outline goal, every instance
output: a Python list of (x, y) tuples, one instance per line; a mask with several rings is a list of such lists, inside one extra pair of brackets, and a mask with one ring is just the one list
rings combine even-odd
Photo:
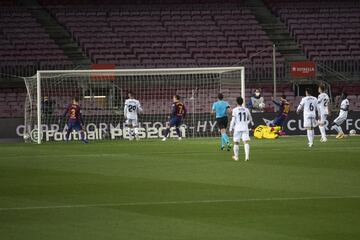
[[(110, 140), (121, 139), (127, 139), (129, 135), (124, 123), (123, 110), (127, 92), (131, 91), (140, 102), (143, 110), (139, 118), (139, 138), (158, 138), (162, 137), (171, 110), (172, 96), (176, 94), (180, 96), (187, 109), (188, 113), (181, 127), (183, 137), (205, 137), (218, 136), (218, 131), (214, 117), (211, 113), (211, 107), (219, 92), (222, 92), (231, 105), (235, 105), (235, 98), (240, 95), (245, 98), (245, 67), (216, 67), (212, 68), (185, 68), (163, 69), (130, 69), (124, 70), (120, 69), (104, 70), (60, 70), (38, 71), (36, 76), (25, 78), (25, 83), (27, 90), (27, 96), (25, 104), (25, 123), (24, 140), (40, 143), (44, 141), (63, 141), (66, 129), (66, 122), (63, 115), (67, 106), (75, 96), (79, 98), (87, 137), (90, 140), (97, 140), (106, 139)], [(77, 133), (72, 133), (71, 138), (78, 139)], [(173, 130), (170, 136), (174, 136)]]

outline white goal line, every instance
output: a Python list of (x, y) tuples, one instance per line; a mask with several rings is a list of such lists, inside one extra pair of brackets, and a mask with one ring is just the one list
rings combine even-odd
[(253, 202), (270, 201), (290, 201), (313, 200), (320, 200), (343, 199), (360, 199), (360, 195), (351, 195), (347, 196), (325, 196), (303, 197), (267, 198), (230, 199), (227, 200), (223, 199), (215, 200), (200, 200), (178, 201), (170, 201), (148, 202), (133, 202), (115, 203), (81, 204), (66, 205), (34, 206), (16, 207), (12, 207), (0, 208), (0, 212), (11, 211), (27, 210), (62, 209), (82, 208), (103, 207), (110, 207), (133, 206), (152, 206), (159, 205), (157, 206), (166, 205), (201, 204), (231, 203)]

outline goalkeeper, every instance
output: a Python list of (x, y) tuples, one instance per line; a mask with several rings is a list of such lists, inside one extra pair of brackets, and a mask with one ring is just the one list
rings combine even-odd
[(68, 116), (67, 119), (67, 131), (65, 136), (65, 140), (69, 142), (69, 138), (72, 131), (75, 130), (80, 133), (80, 140), (85, 143), (89, 142), (86, 140), (83, 128), (84, 123), (81, 114), (81, 110), (79, 104), (79, 98), (75, 97), (74, 97), (71, 104), (70, 103), (62, 117), (64, 117)]
[(264, 125), (260, 125), (256, 127), (254, 131), (254, 137), (260, 139), (275, 139), (279, 137), (279, 132), (281, 131), (281, 127), (280, 126), (272, 127)]

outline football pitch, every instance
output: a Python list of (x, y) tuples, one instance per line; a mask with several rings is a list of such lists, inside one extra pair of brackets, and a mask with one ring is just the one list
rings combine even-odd
[[(349, 137), (341, 141), (330, 136), (328, 143), (320, 144), (317, 136), (314, 148), (308, 148), (306, 137), (286, 137), (276, 140), (251, 140), (251, 158), (249, 162), (231, 160), (232, 152), (220, 151), (218, 138), (173, 140), (162, 142), (158, 140), (132, 141), (114, 141), (92, 142), (87, 145), (77, 142), (70, 143), (26, 144), (0, 144), (0, 240), (61, 240), (84, 239), (88, 240), (117, 239), (131, 240), (138, 239), (170, 240), (174, 239), (219, 240), (223, 239), (270, 240), (319, 239), (323, 240), (360, 239), (360, 137)], [(240, 159), (243, 159), (243, 147), (240, 146)]]

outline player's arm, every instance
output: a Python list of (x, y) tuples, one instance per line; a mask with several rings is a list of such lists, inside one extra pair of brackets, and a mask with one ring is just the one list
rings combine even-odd
[(126, 102), (124, 106), (124, 112), (123, 110), (124, 114), (125, 119), (126, 118), (128, 109), (128, 106)]
[(187, 114), (187, 110), (184, 104), (182, 105), (183, 107), (183, 118), (185, 118)]
[(296, 112), (297, 112), (298, 115), (302, 110), (304, 105), (304, 100), (302, 99), (298, 107)]
[(252, 116), (249, 110), (247, 108), (246, 112), (247, 110), (248, 119), (249, 123), (253, 126), (254, 126), (254, 124)]
[(236, 121), (234, 112), (232, 112), (232, 119), (230, 123), (229, 131), (232, 132), (235, 126), (235, 121)]
[(65, 112), (60, 116), (62, 117), (59, 117), (58, 122), (59, 126), (61, 122), (64, 117), (65, 119), (69, 111), (70, 107), (70, 106), (69, 104), (66, 108)]
[(77, 110), (79, 111), (78, 114), (79, 121), (81, 125), (82, 129), (84, 127), (84, 123), (80, 108)]
[(139, 101), (138, 104), (138, 113), (142, 113), (143, 111), (142, 107)]
[(215, 104), (214, 102), (211, 109), (211, 113), (214, 114), (215, 114), (216, 110), (215, 112)]
[(227, 108), (226, 108), (227, 110), (227, 114), (231, 114), (232, 112), (232, 110), (229, 104), (227, 102)]

